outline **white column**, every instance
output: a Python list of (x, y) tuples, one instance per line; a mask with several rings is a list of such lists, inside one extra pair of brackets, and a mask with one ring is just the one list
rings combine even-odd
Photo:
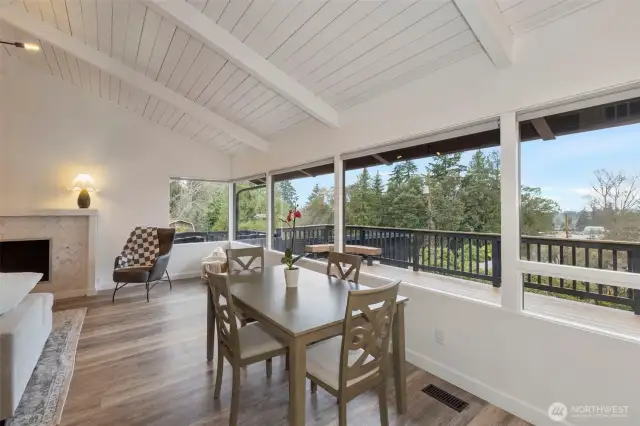
[(229, 237), (229, 241), (232, 241), (236, 239), (235, 230), (236, 226), (235, 221), (235, 183), (229, 183), (229, 200), (228, 204), (229, 206), (228, 233)]
[(501, 293), (501, 300), (503, 308), (516, 312), (522, 311), (523, 295), (523, 280), (517, 264), (519, 260), (520, 252), (520, 143), (519, 128), (515, 112), (510, 112), (501, 115), (500, 120), (501, 165), (500, 169), (501, 173), (501, 269), (502, 282)]
[(334, 156), (334, 251), (343, 252), (344, 243), (344, 196), (344, 164), (339, 155)]
[(267, 218), (266, 237), (267, 235), (266, 248), (268, 250), (272, 250), (272, 243), (274, 232), (274, 203), (273, 205), (274, 197), (274, 192), (273, 179), (271, 174), (267, 174), (266, 178), (267, 206)]

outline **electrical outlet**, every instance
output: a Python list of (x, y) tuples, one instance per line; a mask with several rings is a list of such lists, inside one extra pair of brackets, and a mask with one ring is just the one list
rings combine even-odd
[(445, 337), (444, 332), (442, 329), (436, 328), (434, 332), (434, 338), (436, 343), (442, 345), (446, 344), (445, 343)]

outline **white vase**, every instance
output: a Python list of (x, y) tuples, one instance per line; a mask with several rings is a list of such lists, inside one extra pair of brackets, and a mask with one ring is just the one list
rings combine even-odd
[(299, 268), (291, 269), (292, 270), (284, 268), (286, 287), (297, 287), (298, 283), (299, 273)]

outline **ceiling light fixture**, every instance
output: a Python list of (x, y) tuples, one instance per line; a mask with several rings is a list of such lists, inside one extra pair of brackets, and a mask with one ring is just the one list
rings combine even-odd
[(10, 45), (30, 51), (40, 51), (40, 46), (34, 43), (14, 42), (9, 42), (0, 40), (0, 44), (3, 44)]

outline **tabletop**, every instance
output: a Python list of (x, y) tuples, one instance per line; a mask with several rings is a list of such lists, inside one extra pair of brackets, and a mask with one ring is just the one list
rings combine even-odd
[[(284, 266), (265, 267), (263, 276), (239, 276), (232, 279), (231, 293), (244, 304), (259, 312), (268, 320), (290, 335), (296, 337), (313, 332), (321, 328), (337, 324), (344, 321), (349, 290), (366, 290), (370, 287), (331, 277), (321, 273), (301, 268), (297, 288), (287, 288), (285, 284), (284, 271)], [(405, 303), (409, 299), (402, 296), (397, 296), (397, 303)]]

